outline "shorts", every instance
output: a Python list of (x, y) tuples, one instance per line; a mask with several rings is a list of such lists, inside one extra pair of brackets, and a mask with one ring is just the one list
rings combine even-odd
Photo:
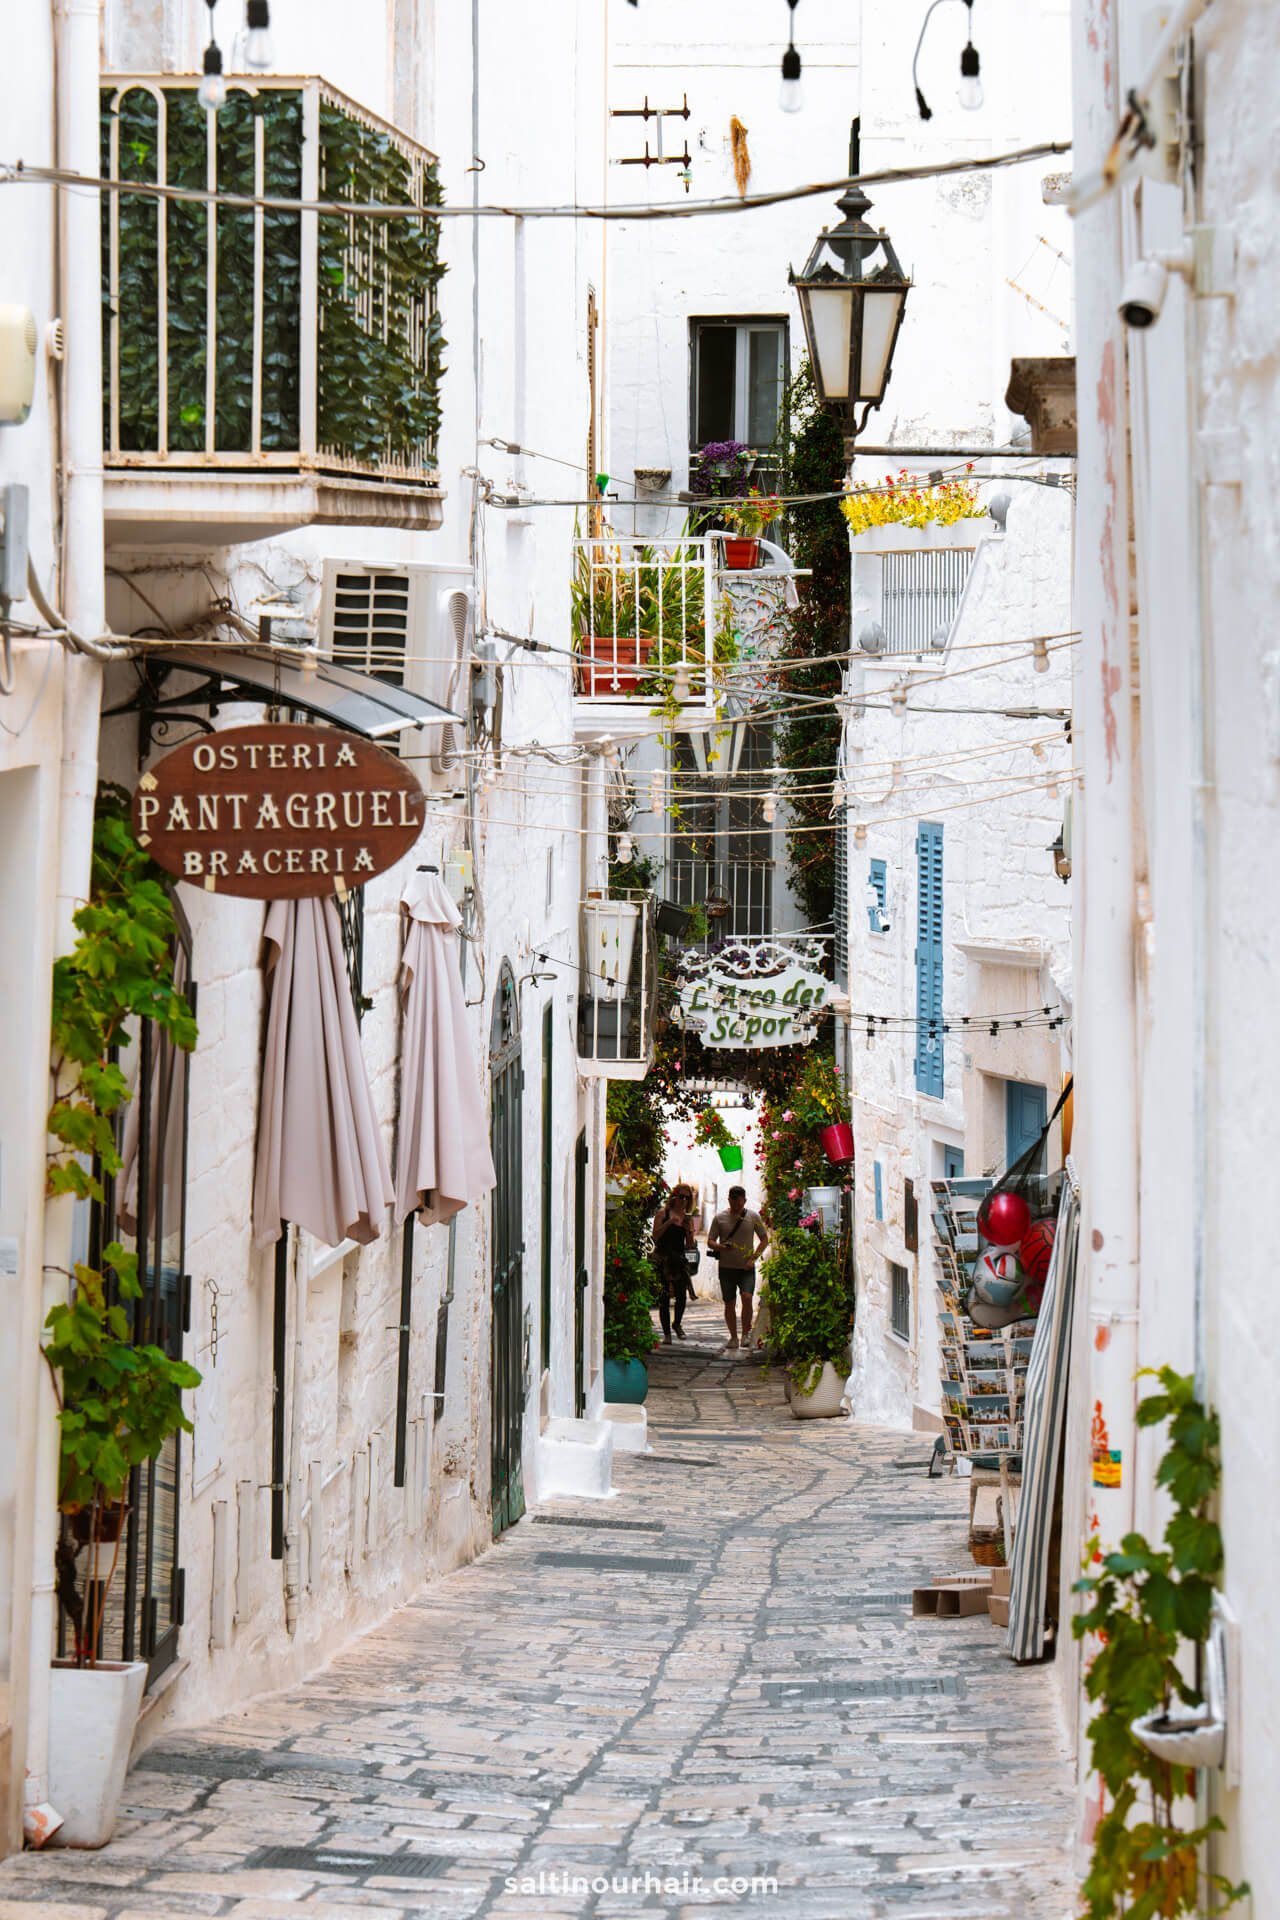
[(738, 1269), (726, 1268), (722, 1261), (719, 1272), (720, 1287), (723, 1302), (727, 1305), (735, 1303), (739, 1292), (745, 1295), (754, 1294), (756, 1277), (754, 1269)]

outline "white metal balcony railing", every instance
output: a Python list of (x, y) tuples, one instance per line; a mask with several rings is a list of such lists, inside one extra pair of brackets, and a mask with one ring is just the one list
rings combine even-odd
[(888, 551), (884, 553), (881, 592), (881, 622), (886, 637), (883, 652), (891, 654), (929, 652), (935, 636), (948, 630), (961, 598), (975, 556), (971, 548), (929, 551)]
[(724, 566), (724, 532), (711, 532), (660, 539), (611, 536), (575, 540), (572, 602), (579, 697), (601, 700), (644, 698), (657, 705), (672, 696), (681, 703), (710, 703), (716, 685), (751, 692), (750, 663), (767, 657), (779, 622), (795, 598), (791, 567), (783, 550), (770, 542), (761, 542), (762, 566), (745, 571)]
[(442, 342), (437, 308), (438, 224), (425, 213), (439, 198), (436, 160), (424, 149), (317, 78), (230, 78), (227, 104), (214, 116), (200, 108), (191, 76), (111, 75), (102, 82), (102, 165), (111, 177), (259, 198), (391, 201), (424, 207), (421, 222), (113, 194), (104, 197), (104, 458), (108, 469), (306, 469), (434, 486)]

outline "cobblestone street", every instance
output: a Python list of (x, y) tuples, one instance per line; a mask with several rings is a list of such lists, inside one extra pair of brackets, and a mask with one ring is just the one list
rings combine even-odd
[[(618, 1458), (612, 1503), (560, 1503), (528, 1517), (483, 1559), (436, 1584), (305, 1685), (153, 1746), (130, 1777), (117, 1839), (99, 1854), (29, 1853), (0, 1868), (0, 1920), (128, 1920), (141, 1915), (228, 1915), (257, 1920), (294, 1914), (459, 1916), (689, 1914), (715, 1909), (837, 1920), (1065, 1920), (1073, 1907), (1066, 1861), (1070, 1803), (1050, 1669), (1015, 1670), (986, 1618), (912, 1622), (909, 1587), (966, 1564), (964, 1485), (926, 1478), (929, 1438), (791, 1419), (778, 1377), (721, 1350), (710, 1303), (691, 1311), (692, 1341), (654, 1354), (649, 1455)], [(564, 1891), (561, 1876), (645, 1876), (674, 1876), (682, 1890)], [(777, 1890), (732, 1891), (717, 1880), (772, 1875)]]

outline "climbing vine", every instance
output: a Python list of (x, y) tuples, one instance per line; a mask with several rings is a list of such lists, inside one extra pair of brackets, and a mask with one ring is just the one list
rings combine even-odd
[[(789, 695), (818, 696), (825, 704), (808, 706), (778, 727), (778, 753), (788, 800), (789, 827), (787, 847), (790, 886), (811, 925), (831, 923), (835, 908), (836, 825), (831, 816), (830, 797), (842, 728), (833, 700), (842, 688), (843, 670), (839, 657), (848, 653), (851, 609), (850, 564), (846, 526), (838, 503), (833, 500), (794, 507), (788, 515), (786, 542), (793, 564), (811, 575), (800, 582), (800, 602), (783, 623), (782, 657), (816, 663), (791, 669), (785, 676)], [(841, 490), (847, 472), (840, 424), (819, 405), (807, 360), (787, 390), (775, 457), (779, 470), (779, 491), (786, 496)]]
[(1207, 1877), (1213, 1906), (1200, 1907), (1199, 1848), (1223, 1822), (1183, 1826), (1177, 1816), (1177, 1802), (1195, 1799), (1196, 1772), (1157, 1756), (1134, 1732), (1134, 1722), (1158, 1709), (1166, 1713), (1174, 1701), (1198, 1707), (1200, 1695), (1184, 1676), (1181, 1658), (1187, 1648), (1202, 1648), (1210, 1636), (1214, 1595), (1223, 1567), (1222, 1539), (1209, 1508), (1221, 1477), (1218, 1416), (1198, 1402), (1192, 1380), (1167, 1367), (1143, 1372), (1162, 1388), (1140, 1401), (1135, 1418), (1142, 1428), (1169, 1422), (1169, 1442), (1156, 1474), (1175, 1506), (1159, 1548), (1135, 1531), (1123, 1537), (1118, 1551), (1105, 1552), (1096, 1534), (1088, 1544), (1086, 1565), (1098, 1568), (1076, 1583), (1088, 1606), (1072, 1620), (1075, 1637), (1096, 1636), (1098, 1643), (1088, 1669), (1085, 1692), (1097, 1709), (1088, 1727), (1093, 1764), (1112, 1800), (1094, 1831), (1092, 1862), (1082, 1889), (1087, 1920), (1174, 1920), (1174, 1916), (1225, 1912), (1249, 1892), (1216, 1874)]
[[(174, 982), (174, 913), (164, 877), (136, 842), (127, 817), (127, 795), (105, 788), (94, 825), (90, 899), (75, 913), (76, 945), (55, 963), (52, 996), (52, 1102), (47, 1126), (54, 1143), (47, 1168), (47, 1194), (101, 1202), (104, 1179), (122, 1172), (116, 1118), (131, 1095), (118, 1058), (130, 1020), (148, 1020), (180, 1050), (194, 1047), (197, 1027), (189, 1004)], [(136, 1253), (111, 1241), (94, 1264), (77, 1263), (71, 1297), (49, 1310), (43, 1353), (53, 1376), (59, 1405), (60, 1451), (57, 1503), (64, 1516), (86, 1516), (82, 1537), (91, 1554), (86, 1592), (76, 1590), (75, 1554), (66, 1525), (58, 1554), (58, 1596), (73, 1625), (77, 1660), (91, 1660), (97, 1649), (107, 1593), (120, 1554), (121, 1513), (133, 1468), (158, 1455), (171, 1433), (191, 1427), (182, 1409), (181, 1392), (200, 1383), (198, 1371), (154, 1345), (134, 1342), (126, 1304), (143, 1298)], [(97, 1566), (99, 1539), (114, 1540), (115, 1550), (106, 1577)]]

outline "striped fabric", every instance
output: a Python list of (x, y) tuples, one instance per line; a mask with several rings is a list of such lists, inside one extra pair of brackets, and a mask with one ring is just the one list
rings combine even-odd
[(1069, 1161), (1060, 1202), (1057, 1232), (1028, 1367), (1025, 1395), (1022, 1485), (1012, 1559), (1007, 1650), (1014, 1662), (1027, 1663), (1042, 1658), (1049, 1577), (1049, 1547), (1058, 1468), (1063, 1439), (1076, 1274), (1080, 1197), (1074, 1173)]

